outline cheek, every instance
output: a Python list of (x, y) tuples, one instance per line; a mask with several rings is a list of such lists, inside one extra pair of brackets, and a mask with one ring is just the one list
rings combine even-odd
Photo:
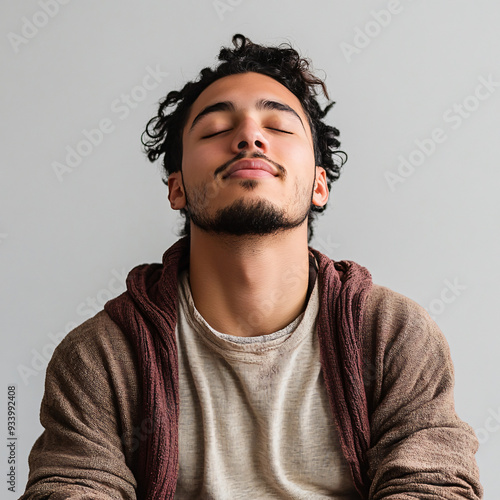
[(279, 162), (287, 169), (289, 174), (294, 175), (301, 178), (312, 175), (315, 167), (314, 153), (310, 148), (291, 143), (290, 144), (280, 145), (280, 148), (275, 150), (276, 158), (273, 157), (271, 152), (270, 158)]
[(182, 164), (183, 179), (186, 190), (192, 203), (195, 196), (202, 197), (196, 202), (199, 206), (202, 198), (207, 202), (213, 200), (219, 196), (221, 191), (219, 181), (219, 179), (214, 179), (214, 172), (225, 160), (216, 157), (215, 153), (212, 148), (204, 146), (192, 149), (183, 157)]
[(189, 147), (184, 148), (182, 160), (182, 171), (185, 179), (188, 180), (199, 179), (206, 176), (210, 172), (214, 170), (214, 153), (206, 146), (200, 146), (195, 148), (187, 146)]

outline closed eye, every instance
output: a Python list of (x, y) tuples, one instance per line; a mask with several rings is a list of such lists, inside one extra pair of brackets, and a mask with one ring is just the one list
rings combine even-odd
[[(213, 137), (229, 131), (232, 129), (225, 129), (208, 135), (202, 136), (202, 139), (205, 139)], [(293, 135), (293, 133), (285, 130), (272, 127), (265, 127), (269, 130), (273, 130), (274, 131), (283, 133)]]
[(266, 127), (267, 129), (283, 133), (289, 134), (293, 134), (292, 132), (283, 130), (281, 129), (270, 127)]
[(227, 132), (231, 129), (225, 129), (227, 130), (223, 130), (204, 136), (202, 136), (202, 139), (205, 139), (210, 138), (216, 136), (225, 132)]

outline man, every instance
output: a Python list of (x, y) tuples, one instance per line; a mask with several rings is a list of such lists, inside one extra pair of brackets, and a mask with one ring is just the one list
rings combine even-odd
[(322, 110), (316, 100), (318, 87), (327, 93), (322, 82), (311, 74), (307, 63), (291, 47), (263, 47), (235, 34), (233, 49), (222, 48), (218, 68), (202, 70), (200, 78), (166, 97), (146, 130), (145, 148), (151, 161), (163, 156), (171, 206), (186, 216), (185, 236), (165, 253), (162, 264), (138, 266), (128, 276), (126, 293), (105, 305), (105, 310), (70, 333), (57, 349), (48, 370), (40, 419), (46, 430), (32, 448), (28, 487), (23, 498), (203, 498), (232, 499), (291, 498), (338, 499), (482, 498), (475, 457), (478, 442), (471, 428), (457, 417), (453, 404), (453, 371), (446, 340), (424, 309), (405, 297), (373, 283), (367, 270), (352, 261), (336, 262), (308, 247), (313, 215), (325, 208), (331, 183), (338, 177), (342, 161), (336, 129), (321, 121), (329, 109)]

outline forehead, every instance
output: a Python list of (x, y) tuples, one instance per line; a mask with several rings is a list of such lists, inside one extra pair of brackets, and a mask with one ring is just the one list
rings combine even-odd
[(284, 86), (276, 80), (266, 75), (251, 72), (250, 72), (223, 77), (211, 84), (200, 94), (191, 107), (186, 124), (188, 130), (192, 122), (199, 112), (207, 106), (223, 101), (232, 101), (235, 105), (236, 109), (252, 108), (259, 99), (273, 99), (288, 105), (294, 109), (301, 117), (305, 125), (307, 122), (307, 118), (304, 112), (301, 104), (297, 97)]

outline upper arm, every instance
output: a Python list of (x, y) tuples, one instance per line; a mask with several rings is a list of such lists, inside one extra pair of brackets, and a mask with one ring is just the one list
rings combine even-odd
[(30, 472), (26, 492), (22, 499), (35, 498), (93, 498), (135, 499), (136, 482), (132, 470), (134, 462), (133, 446), (136, 430), (136, 412), (138, 397), (135, 364), (129, 345), (105, 313), (96, 316), (69, 334), (56, 349), (47, 369), (44, 395), (41, 407), (40, 419), (45, 430), (34, 445), (29, 458)]
[(365, 353), (366, 384), (370, 410), (371, 446), (368, 453), (369, 475), (372, 479), (370, 498), (437, 498), (481, 498), (482, 492), (475, 457), (478, 445), (476, 437), (471, 427), (459, 419), (454, 408), (454, 378), (453, 367), (447, 342), (437, 325), (420, 306), (403, 296), (382, 287), (377, 287), (368, 304), (368, 313), (364, 320), (363, 335), (367, 338)]

